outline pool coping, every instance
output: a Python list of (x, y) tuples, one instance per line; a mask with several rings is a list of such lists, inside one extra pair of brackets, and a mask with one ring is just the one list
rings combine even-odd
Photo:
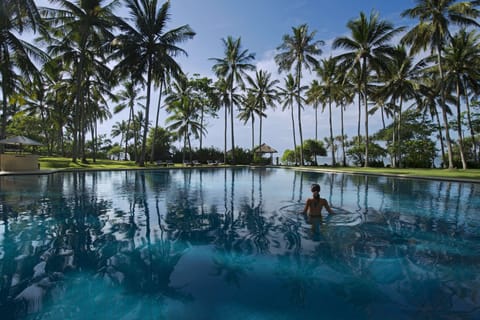
[(119, 168), (105, 169), (101, 168), (95, 169), (77, 169), (73, 168), (69, 169), (43, 169), (31, 171), (20, 171), (14, 172), (4, 171), (0, 171), (0, 176), (32, 175), (39, 175), (52, 174), (62, 172), (91, 171), (115, 171), (132, 170), (149, 171), (158, 170), (187, 169), (210, 168), (216, 168), (220, 169), (224, 168), (237, 167), (266, 168), (278, 168), (289, 169), (298, 171), (313, 172), (321, 172), (368, 176), (393, 177), (403, 179), (409, 179), (432, 180), (454, 182), (471, 183), (480, 184), (480, 180), (476, 179), (444, 177), (422, 176), (404, 174), (360, 172), (356, 172), (344, 171), (340, 169), (314, 167), (310, 168), (306, 167), (278, 166), (273, 165), (265, 166), (243, 165), (241, 166), (218, 166), (214, 167), (210, 166), (180, 167), (175, 167), (157, 168), (153, 167), (145, 168)]

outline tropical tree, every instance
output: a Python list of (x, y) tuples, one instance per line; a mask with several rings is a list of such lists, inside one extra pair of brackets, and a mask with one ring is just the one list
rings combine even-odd
[(333, 47), (335, 49), (341, 48), (347, 51), (336, 56), (342, 63), (349, 67), (347, 74), (356, 68), (360, 68), (360, 75), (358, 85), (363, 91), (362, 95), (365, 115), (365, 158), (364, 166), (368, 167), (368, 161), (370, 158), (368, 154), (370, 145), (369, 141), (368, 122), (368, 94), (367, 89), (369, 76), (372, 72), (382, 70), (392, 50), (389, 44), (393, 37), (405, 29), (401, 27), (395, 28), (392, 23), (384, 20), (380, 20), (378, 14), (373, 11), (368, 18), (362, 11), (359, 18), (351, 20), (346, 24), (351, 33), (350, 37), (339, 37), (334, 40)]
[(446, 92), (444, 82), (444, 71), (441, 57), (445, 47), (451, 36), (449, 26), (453, 24), (462, 26), (479, 25), (476, 19), (479, 17), (480, 13), (476, 8), (478, 1), (463, 1), (459, 2), (455, 0), (416, 0), (416, 6), (410, 9), (403, 11), (401, 15), (411, 18), (419, 18), (419, 23), (409, 30), (402, 40), (404, 42), (411, 45), (413, 53), (429, 48), (433, 54), (434, 51), (437, 59), (440, 88), (440, 105), (442, 112), (443, 121), (448, 152), (448, 167), (453, 169), (453, 158), (451, 140), (449, 130), (446, 101)]
[(379, 102), (373, 110), (386, 104), (391, 107), (389, 111), (393, 114), (394, 118), (395, 128), (392, 132), (393, 136), (393, 145), (396, 150), (393, 154), (392, 159), (392, 166), (395, 167), (401, 163), (401, 155), (399, 147), (402, 143), (401, 139), (402, 135), (402, 114), (404, 102), (417, 97), (420, 84), (418, 80), (425, 65), (425, 61), (421, 60), (415, 63), (415, 58), (411, 52), (407, 52), (407, 50), (404, 46), (400, 45), (395, 47), (391, 54), (390, 60), (388, 60), (380, 77), (380, 84), (376, 88), (375, 97)]
[(160, 8), (157, 0), (125, 0), (132, 21), (132, 25), (121, 19), (117, 21), (121, 34), (111, 43), (117, 49), (112, 59), (121, 59), (114, 70), (124, 77), (130, 76), (135, 83), (145, 83), (146, 87), (145, 121), (143, 125), (143, 133), (141, 154), (138, 162), (140, 166), (144, 166), (146, 154), (146, 144), (148, 129), (152, 85), (155, 81), (159, 84), (163, 83), (161, 79), (168, 73), (176, 76), (182, 74), (181, 69), (175, 59), (179, 54), (187, 55), (186, 51), (179, 47), (178, 44), (193, 38), (195, 34), (188, 24), (169, 30), (165, 30), (170, 14), (170, 1), (165, 2)]
[(244, 122), (245, 125), (249, 121), (251, 121), (251, 147), (252, 155), (253, 157), (254, 145), (254, 140), (255, 114), (261, 118), (267, 115), (260, 109), (256, 103), (254, 94), (252, 92), (248, 92), (246, 97), (243, 98), (242, 106), (239, 110), (238, 118)]
[(292, 133), (294, 146), (295, 158), (295, 163), (297, 166), (298, 162), (297, 145), (296, 141), (295, 128), (294, 108), (295, 102), (297, 105), (301, 105), (301, 101), (304, 100), (301, 93), (308, 87), (302, 85), (299, 90), (296, 81), (292, 74), (288, 74), (284, 80), (284, 87), (278, 87), (278, 93), (279, 99), (282, 103), (282, 111), (290, 109), (292, 125)]
[(0, 5), (0, 82), (2, 92), (2, 119), (0, 125), (0, 138), (4, 138), (6, 134), (7, 121), (12, 112), (8, 109), (9, 105), (9, 99), (14, 93), (18, 91), (21, 77), (31, 82), (34, 78), (41, 79), (40, 74), (34, 62), (36, 60), (43, 62), (47, 61), (48, 57), (37, 47), (21, 39), (20, 35), (27, 31), (31, 31), (36, 32), (41, 25), (41, 17), (34, 0), (1, 0)]
[(258, 145), (261, 145), (263, 143), (262, 138), (262, 118), (266, 116), (265, 112), (269, 106), (270, 107), (275, 108), (275, 103), (278, 99), (277, 92), (275, 86), (279, 81), (275, 79), (271, 79), (271, 73), (261, 70), (256, 72), (255, 79), (248, 77), (247, 79), (250, 85), (248, 91), (252, 94), (254, 99), (253, 103), (257, 106), (255, 108), (259, 110), (258, 114), (260, 119), (259, 128), (259, 141)]
[[(479, 35), (473, 30), (469, 32), (462, 28), (458, 33), (454, 35), (450, 44), (444, 50), (443, 60), (445, 76), (445, 87), (450, 92), (454, 92), (456, 109), (456, 126), (458, 137), (458, 146), (463, 169), (467, 169), (467, 163), (464, 151), (464, 141), (462, 125), (462, 117), (461, 104), (462, 96), (468, 105), (469, 98), (468, 93), (468, 88), (472, 88), (476, 93), (480, 92), (479, 79), (480, 81), (480, 73), (478, 66), (480, 56)], [(471, 123), (469, 120), (473, 141), (475, 141)], [(467, 112), (468, 116), (471, 113)]]
[[(315, 140), (318, 140), (318, 108), (320, 104), (324, 104), (324, 99), (323, 88), (320, 84), (317, 79), (314, 79), (311, 83), (306, 92), (306, 103), (311, 104), (313, 105), (315, 117)], [(322, 110), (324, 107), (323, 105)]]
[[(74, 96), (73, 107), (73, 120), (72, 124), (73, 144), (72, 161), (76, 163), (80, 150), (84, 151), (85, 133), (87, 126), (85, 117), (88, 102), (86, 98), (90, 89), (88, 79), (97, 68), (107, 68), (104, 57), (106, 53), (104, 46), (113, 39), (112, 31), (116, 17), (113, 12), (120, 4), (120, 0), (114, 0), (109, 3), (103, 0), (81, 1), (74, 2), (65, 0), (56, 1), (58, 8), (43, 8), (41, 12), (50, 28), (48, 35), (44, 35), (44, 39), (50, 43), (48, 52), (56, 57), (62, 55), (55, 60), (71, 67), (71, 77), (74, 81), (72, 91)], [(86, 161), (83, 155), (82, 160)]]
[[(302, 70), (304, 67), (309, 70), (317, 68), (319, 63), (315, 57), (322, 54), (322, 50), (319, 48), (325, 44), (322, 40), (315, 40), (316, 31), (310, 33), (306, 24), (303, 24), (297, 27), (292, 27), (292, 35), (285, 34), (282, 39), (282, 44), (276, 49), (280, 51), (275, 57), (275, 61), (278, 66), (279, 72), (285, 71), (290, 72), (293, 66), (295, 73), (295, 79), (297, 87), (297, 95), (300, 96), (301, 86)], [(300, 98), (297, 101), (297, 116), (299, 129), (300, 143), (300, 163), (304, 165), (303, 148), (303, 139), (301, 117), (302, 104)]]
[(234, 109), (233, 109), (235, 101), (234, 97), (235, 85), (237, 84), (244, 88), (244, 81), (243, 79), (247, 77), (247, 71), (251, 71), (255, 69), (254, 65), (250, 63), (255, 58), (254, 54), (248, 52), (248, 49), (242, 49), (241, 38), (234, 39), (233, 37), (229, 36), (227, 38), (222, 39), (224, 50), (224, 58), (211, 58), (215, 63), (212, 68), (217, 77), (225, 79), (226, 84), (229, 95), (230, 95), (228, 100), (229, 105), (231, 128), (232, 160), (233, 164), (235, 164), (235, 153), (234, 130)]

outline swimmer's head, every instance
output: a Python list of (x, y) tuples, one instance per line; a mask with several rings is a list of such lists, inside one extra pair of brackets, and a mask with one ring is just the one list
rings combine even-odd
[(320, 185), (318, 184), (312, 184), (311, 187), (311, 192), (320, 192)]

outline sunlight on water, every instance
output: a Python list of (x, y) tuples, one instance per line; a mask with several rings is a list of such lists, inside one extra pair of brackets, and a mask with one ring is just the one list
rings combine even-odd
[[(283, 169), (214, 168), (210, 169), (61, 173), (43, 176), (0, 176), (0, 314), (2, 320), (19, 319), (294, 319), (332, 318), (339, 319), (472, 319), (479, 318), (480, 217), (480, 187), (476, 184), (427, 181), (305, 172)], [(313, 182), (321, 184), (321, 196), (331, 204), (335, 214), (312, 219), (302, 214), (306, 198), (311, 196), (309, 188)]]

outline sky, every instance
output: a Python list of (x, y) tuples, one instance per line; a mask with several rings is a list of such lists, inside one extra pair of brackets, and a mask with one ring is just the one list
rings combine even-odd
[[(187, 52), (188, 56), (178, 57), (178, 61), (184, 72), (191, 77), (195, 74), (216, 79), (212, 69), (214, 63), (210, 58), (224, 58), (224, 48), (221, 40), (228, 37), (241, 38), (242, 48), (254, 53), (256, 58), (252, 63), (258, 68), (272, 73), (272, 78), (279, 79), (281, 85), (286, 73), (279, 74), (274, 61), (276, 49), (282, 42), (283, 35), (292, 33), (292, 27), (297, 27), (302, 24), (307, 24), (310, 31), (316, 31), (315, 39), (324, 41), (326, 45), (321, 48), (323, 52), (318, 58), (325, 58), (337, 54), (331, 50), (331, 42), (338, 36), (348, 36), (347, 22), (358, 17), (362, 11), (368, 15), (375, 10), (382, 19), (392, 22), (396, 27), (408, 25), (408, 21), (401, 17), (401, 12), (416, 5), (414, 0), (269, 0), (171, 0), (171, 15), (165, 30), (172, 29), (187, 24), (196, 32), (195, 38), (179, 45)], [(273, 157), (281, 157), (285, 149), (293, 149), (292, 125), (289, 111), (282, 112), (280, 104), (276, 109), (267, 111), (267, 117), (263, 120), (262, 143), (266, 143), (279, 151)], [(223, 151), (224, 145), (224, 114), (221, 110), (218, 119), (209, 119), (207, 127), (208, 132), (203, 141), (203, 147), (213, 146)], [(234, 126), (235, 134), (235, 144), (248, 150), (251, 146), (251, 124), (237, 120)], [(303, 140), (315, 138), (315, 129), (314, 112), (312, 106), (305, 106), (302, 116)], [(348, 137), (356, 136), (358, 115), (356, 103), (348, 107), (344, 117), (345, 130)], [(328, 110), (319, 114), (318, 131), (319, 139), (329, 136)], [(113, 124), (127, 118), (127, 112), (114, 115), (112, 119), (105, 122), (99, 127), (100, 133), (105, 133), (109, 136)], [(340, 135), (340, 111), (335, 107), (332, 114), (334, 135)], [(369, 133), (373, 133), (381, 127), (380, 115), (374, 115), (369, 118)], [(153, 93), (150, 121), (154, 122), (158, 93)], [(306, 71), (303, 76), (302, 85), (308, 85), (316, 75)], [(161, 112), (159, 125), (164, 126), (167, 115)], [(48, 0), (37, 0), (38, 6), (49, 6)], [(255, 144), (258, 144), (258, 121), (256, 121), (255, 134)], [(124, 9), (118, 13), (123, 16), (127, 14)], [(192, 145), (198, 147), (198, 141), (194, 141)], [(231, 148), (229, 136), (227, 149)], [(362, 135), (364, 131), (362, 118)], [(297, 144), (299, 139), (297, 127)]]

